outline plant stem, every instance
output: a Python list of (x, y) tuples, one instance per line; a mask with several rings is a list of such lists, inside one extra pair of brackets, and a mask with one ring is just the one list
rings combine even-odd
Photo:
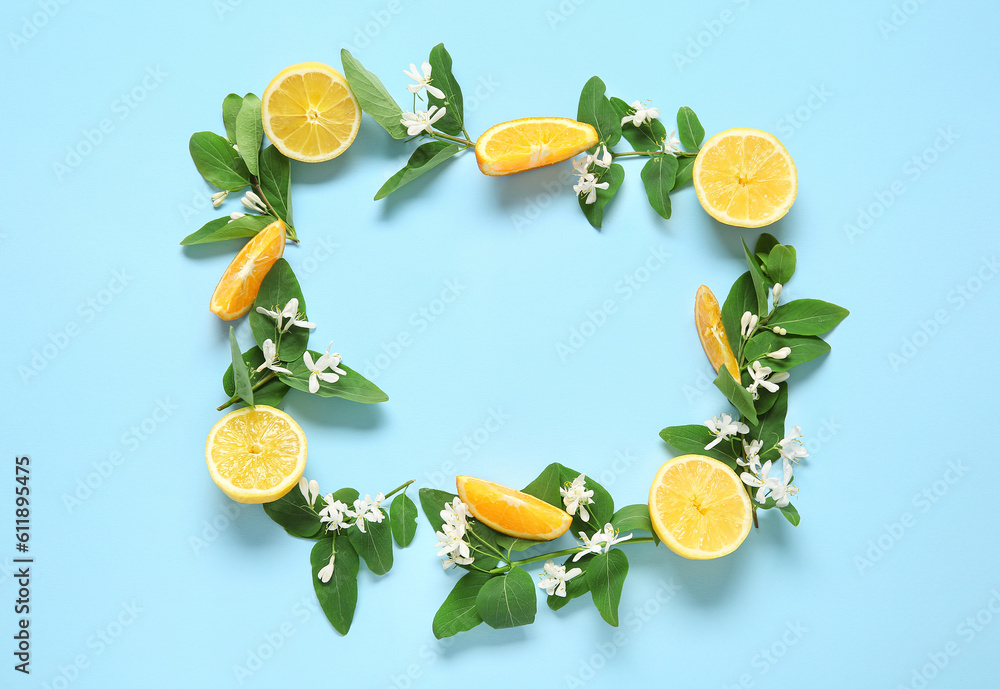
[[(256, 176), (251, 175), (250, 178), (251, 186), (253, 190), (264, 202), (271, 215), (272, 215), (276, 218), (281, 218), (267, 198)], [(299, 241), (293, 228), (286, 225), (288, 239), (298, 244)]]
[(403, 484), (397, 487), (389, 492), (385, 494), (385, 498), (387, 499), (395, 494), (400, 491), (407, 489), (405, 488), (416, 481), (412, 479), (407, 481)]
[[(443, 138), (463, 145), (467, 147), (474, 147), (476, 143), (467, 138), (465, 139), (447, 134), (436, 130), (432, 130), (431, 135), (437, 138)], [(468, 134), (465, 135), (468, 137)]]
[[(272, 371), (271, 371), (251, 387), (254, 392), (267, 382), (276, 377), (276, 374)], [(242, 399), (237, 395), (233, 395), (227, 402), (216, 408), (219, 412), (234, 404)]]
[[(580, 551), (580, 547), (579, 546), (518, 560), (511, 561), (507, 566), (499, 566), (489, 571), (490, 574), (498, 574), (506, 572), (515, 567), (546, 560), (565, 555), (569, 555)], [(619, 545), (654, 542), (654, 537), (645, 537), (633, 538), (618, 544)]]

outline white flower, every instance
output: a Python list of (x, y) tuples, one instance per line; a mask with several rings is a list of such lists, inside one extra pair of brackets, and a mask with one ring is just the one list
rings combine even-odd
[(747, 369), (750, 374), (752, 381), (750, 385), (746, 388), (751, 394), (754, 400), (759, 399), (759, 394), (757, 390), (758, 386), (762, 386), (767, 390), (773, 393), (778, 391), (778, 384), (787, 380), (789, 376), (789, 372), (779, 372), (772, 374), (772, 369), (766, 366), (762, 366), (759, 361), (754, 361)]
[(782, 292), (783, 286), (781, 283), (775, 283), (772, 289), (773, 305), (777, 306), (779, 298)]
[(778, 326), (774, 326), (772, 330), (775, 334), (784, 335), (788, 334), (787, 333), (786, 329)]
[(354, 524), (362, 533), (366, 533), (366, 526), (367, 522), (381, 523), (384, 519), (384, 514), (378, 505), (385, 498), (380, 494), (376, 495), (376, 500), (372, 500), (370, 494), (366, 494), (364, 498), (355, 500), (353, 504), (353, 510), (347, 513), (356, 519)]
[(646, 108), (640, 101), (636, 100), (631, 105), (635, 112), (622, 118), (621, 125), (625, 125), (630, 120), (634, 126), (638, 127), (645, 123), (654, 119), (660, 115), (660, 110), (657, 108)]
[(248, 210), (255, 211), (259, 213), (267, 213), (267, 209), (262, 199), (253, 192), (248, 190), (245, 195), (241, 200), (241, 202)]
[(319, 488), (318, 483), (314, 480), (308, 482), (304, 476), (300, 478), (298, 485), (299, 489), (308, 505), (312, 506), (315, 502), (318, 496)]
[(573, 188), (574, 192), (578, 195), (586, 195), (585, 204), (593, 204), (596, 200), (597, 189), (606, 189), (610, 186), (608, 182), (598, 183), (596, 176), (590, 173), (585, 173)]
[(436, 106), (431, 106), (428, 111), (407, 112), (403, 113), (400, 123), (406, 127), (409, 136), (417, 135), (423, 132), (432, 133), (432, 125), (444, 116), (446, 112), (446, 108), (439, 108)]
[(450, 503), (446, 503), (445, 508), (440, 513), (443, 520), (442, 531), (435, 532), (439, 540), (435, 547), (439, 549), (437, 555), (443, 558), (442, 564), (445, 570), (454, 565), (467, 565), (472, 564), (474, 560), (469, 545), (464, 539), (466, 532), (468, 514), (468, 506), (457, 497)]
[(790, 484), (793, 472), (791, 463), (786, 461), (783, 464), (783, 478), (780, 480), (772, 477), (768, 479), (768, 486), (770, 489), (770, 497), (775, 499), (777, 507), (781, 508), (789, 505), (789, 496), (797, 495), (799, 489), (795, 486)]
[(445, 503), (444, 509), (440, 511), (440, 515), (446, 524), (461, 528), (463, 532), (467, 524), (467, 520), (470, 515), (468, 507), (458, 496), (450, 503)]
[(585, 474), (581, 474), (568, 485), (560, 488), (560, 492), (566, 511), (569, 515), (575, 515), (578, 509), (580, 517), (584, 522), (589, 521), (589, 514), (585, 506), (594, 503), (593, 497), (594, 491), (585, 489)]
[(757, 315), (753, 314), (749, 311), (745, 311), (741, 318), (741, 336), (744, 338), (749, 338), (753, 333), (757, 326), (759, 319)]
[(607, 553), (614, 545), (631, 539), (633, 535), (632, 533), (620, 538), (616, 537), (616, 532), (611, 524), (609, 523), (604, 526), (603, 530), (596, 532), (592, 538), (588, 538), (584, 532), (579, 532), (579, 535), (584, 544), (580, 546), (580, 551), (573, 558), (574, 563), (586, 555), (591, 553), (596, 554)]
[(245, 214), (241, 212), (234, 212), (230, 214), (230, 220), (227, 222), (232, 222), (240, 218), (245, 216)]
[[(312, 329), (317, 326), (313, 323), (298, 318), (298, 307), (299, 303), (297, 298), (292, 298), (287, 303), (280, 311), (276, 309), (273, 311), (261, 307), (257, 307), (256, 312), (270, 317), (276, 320), (278, 330), (282, 333), (288, 332), (292, 326), (297, 326)], [(289, 319), (284, 324), (285, 319)]]
[(228, 191), (225, 190), (212, 194), (211, 197), (214, 209), (220, 207), (225, 199), (228, 195)]
[(710, 442), (704, 449), (709, 450), (724, 440), (735, 435), (736, 433), (745, 434), (750, 430), (747, 425), (738, 421), (734, 422), (731, 415), (723, 413), (721, 417), (715, 416), (711, 419), (705, 421), (704, 424), (712, 433), (716, 435), (716, 439)]
[(798, 426), (793, 426), (790, 430), (787, 436), (778, 442), (779, 453), (783, 460), (789, 463), (793, 462), (798, 463), (801, 458), (805, 458), (809, 456), (808, 452), (802, 445), (799, 439), (801, 436), (801, 428)]
[(759, 473), (761, 469), (761, 462), (759, 453), (763, 446), (763, 441), (759, 440), (754, 440), (749, 443), (744, 440), (742, 440), (744, 453), (746, 459), (741, 458), (737, 458), (737, 465), (747, 467), (754, 473)]
[(609, 168), (613, 158), (612, 154), (608, 148), (602, 144), (596, 149), (594, 154), (587, 154), (572, 161), (576, 174), (582, 176), (587, 175), (592, 164), (606, 169)]
[(327, 524), (327, 531), (339, 530), (349, 526), (347, 519), (351, 513), (348, 505), (339, 500), (335, 499), (332, 494), (328, 494), (323, 498), (327, 505), (318, 512), (321, 523)]
[(743, 472), (740, 477), (746, 485), (758, 488), (756, 495), (756, 500), (760, 503), (764, 503), (765, 499), (764, 494), (770, 486), (769, 482), (773, 480), (769, 478), (772, 462), (769, 460), (764, 463), (759, 472)]
[(538, 586), (546, 591), (548, 596), (555, 595), (559, 597), (564, 597), (567, 595), (566, 590), (566, 583), (583, 572), (580, 568), (573, 568), (567, 572), (565, 566), (556, 565), (553, 560), (547, 560), (543, 566), (544, 575), (540, 579)]
[(422, 75), (414, 63), (410, 63), (410, 70), (404, 70), (404, 74), (415, 81), (416, 83), (407, 86), (407, 90), (414, 94), (419, 93), (422, 89), (426, 89), (429, 94), (439, 99), (445, 99), (445, 94), (439, 89), (430, 85), (431, 79), (432, 68), (428, 61), (424, 61), (421, 66)]
[(286, 373), (290, 374), (291, 371), (278, 365), (276, 360), (277, 352), (276, 346), (271, 339), (266, 339), (262, 346), (262, 350), (264, 357), (264, 361), (260, 366), (256, 368), (256, 372), (260, 372), (266, 368), (276, 372)]
[(232, 147), (235, 151), (239, 152), (238, 145), (234, 143), (233, 145), (232, 143)]
[(309, 392), (314, 394), (318, 392), (321, 381), (329, 383), (336, 383), (341, 376), (346, 376), (347, 372), (339, 367), (341, 360), (339, 353), (330, 353), (331, 342), (326, 352), (314, 362), (309, 351), (303, 353), (303, 361), (310, 374), (308, 383), (309, 387)]
[(322, 583), (327, 584), (332, 577), (334, 571), (335, 553), (332, 553), (328, 564), (319, 570), (318, 577)]
[(675, 129), (663, 140), (663, 150), (667, 153), (675, 153), (679, 151), (682, 144), (676, 136), (677, 130)]
[(790, 347), (785, 346), (775, 351), (765, 354), (765, 358), (766, 357), (778, 360), (785, 359), (791, 352)]

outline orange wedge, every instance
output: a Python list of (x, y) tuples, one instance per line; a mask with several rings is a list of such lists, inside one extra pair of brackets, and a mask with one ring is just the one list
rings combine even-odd
[(227, 268), (213, 293), (210, 304), (210, 310), (224, 320), (231, 320), (241, 317), (249, 311), (256, 297), (262, 281), (271, 267), (282, 255), (285, 244), (286, 228), (283, 222), (279, 219), (265, 227), (244, 246)]
[(461, 475), (457, 477), (457, 492), (473, 516), (488, 527), (505, 534), (526, 540), (545, 541), (553, 540), (567, 532), (573, 520), (568, 513), (533, 496), (499, 484), (468, 476)]
[(675, 553), (689, 559), (713, 559), (733, 552), (749, 534), (752, 521), (752, 507), (747, 493), (741, 481), (733, 470), (720, 461), (701, 455), (682, 455), (663, 464), (655, 476), (649, 495), (649, 510), (653, 528), (658, 537)]
[(797, 174), (794, 162), (786, 149), (776, 137), (759, 129), (734, 128), (713, 136), (703, 146), (698, 154), (692, 169), (692, 179), (699, 201), (706, 212), (719, 221), (730, 225), (753, 228), (767, 225), (783, 217), (793, 204), (797, 193)]
[(735, 381), (740, 381), (740, 370), (721, 321), (721, 313), (719, 303), (710, 289), (703, 284), (697, 291), (695, 305), (695, 321), (699, 337), (709, 360), (717, 373), (724, 364)]
[(317, 62), (307, 62), (289, 66), (274, 77), (262, 95), (262, 124), (269, 140), (287, 157), (304, 162), (319, 162), (338, 157), (352, 144), (360, 127), (361, 109), (342, 74), (328, 65)]
[(598, 135), (593, 126), (571, 119), (559, 117), (536, 117), (509, 121), (495, 125), (481, 135), (475, 145), (476, 158), (480, 169), (484, 174), (492, 176), (504, 176), (562, 162), (598, 144)]

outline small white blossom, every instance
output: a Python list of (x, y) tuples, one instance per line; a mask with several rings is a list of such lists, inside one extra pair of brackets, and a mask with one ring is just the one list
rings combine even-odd
[(635, 112), (622, 118), (621, 126), (631, 121), (634, 127), (638, 127), (647, 122), (651, 121), (660, 115), (660, 110), (657, 108), (648, 108), (636, 99), (631, 105)]
[(267, 209), (264, 203), (260, 197), (252, 191), (248, 190), (245, 195), (241, 200), (241, 202), (248, 210), (260, 213), (267, 213)]
[(350, 526), (347, 520), (350, 515), (350, 509), (348, 505), (339, 500), (335, 499), (332, 494), (328, 494), (323, 498), (327, 505), (318, 512), (321, 523), (327, 524), (327, 531), (339, 530)]
[(780, 283), (775, 283), (772, 289), (773, 305), (777, 306), (779, 299), (783, 289), (783, 285)]
[(233, 145), (232, 143), (232, 147), (235, 151), (239, 152), (239, 150), (238, 145), (234, 143)]
[(407, 90), (415, 94), (424, 89), (431, 95), (439, 99), (444, 99), (445, 95), (441, 90), (435, 87), (430, 84), (431, 80), (432, 67), (427, 61), (423, 61), (419, 72), (416, 64), (410, 63), (410, 70), (404, 70), (404, 74), (415, 81), (416, 83), (407, 86)]
[(212, 203), (214, 208), (220, 207), (228, 195), (228, 191), (224, 190), (213, 194), (211, 196)]
[(318, 392), (321, 381), (329, 383), (336, 383), (341, 376), (346, 376), (348, 372), (338, 367), (342, 359), (339, 353), (330, 354), (331, 342), (325, 353), (314, 362), (311, 353), (307, 351), (303, 353), (303, 361), (306, 367), (310, 371), (309, 382), (309, 392), (314, 394)]
[(444, 505), (444, 509), (440, 511), (440, 515), (445, 523), (464, 529), (467, 524), (467, 520), (470, 515), (468, 507), (458, 496), (453, 501)]
[(676, 136), (677, 130), (675, 129), (663, 140), (663, 148), (664, 152), (672, 154), (680, 151), (681, 144), (680, 140)]
[(269, 310), (262, 307), (257, 307), (256, 312), (270, 317), (276, 320), (277, 329), (282, 333), (288, 332), (292, 326), (296, 326), (311, 329), (317, 326), (313, 323), (299, 319), (298, 307), (299, 303), (297, 298), (291, 298), (282, 309)]
[(298, 485), (299, 489), (308, 505), (312, 506), (316, 501), (319, 491), (318, 483), (314, 480), (308, 481), (304, 476), (300, 478)]
[(742, 440), (745, 459), (741, 458), (737, 458), (737, 465), (749, 468), (753, 473), (759, 473), (761, 469), (761, 462), (759, 453), (763, 446), (763, 441), (759, 440), (754, 440), (749, 443), (745, 440)]
[(791, 352), (790, 347), (785, 346), (775, 351), (765, 354), (766, 357), (774, 359), (779, 360), (785, 359)]
[(703, 448), (707, 450), (714, 447), (723, 441), (737, 434), (746, 434), (750, 429), (746, 424), (738, 421), (733, 421), (731, 415), (724, 413), (720, 416), (715, 416), (711, 419), (705, 421), (704, 425), (717, 437), (712, 441)]
[(596, 176), (590, 173), (586, 173), (581, 178), (573, 187), (574, 192), (578, 195), (586, 195), (585, 204), (593, 204), (596, 200), (596, 194), (598, 189), (608, 189), (610, 183), (606, 182), (598, 183)]
[(232, 222), (236, 220), (245, 216), (245, 214), (241, 212), (234, 212), (230, 214), (230, 220), (227, 222)]
[(772, 331), (776, 334), (782, 335), (786, 335), (787, 333), (786, 329), (778, 326), (773, 326)]
[(276, 346), (271, 339), (266, 339), (262, 346), (262, 350), (264, 357), (264, 362), (254, 370), (259, 373), (266, 368), (273, 371), (290, 374), (291, 372), (289, 369), (281, 367), (276, 359), (277, 353)]
[(741, 318), (741, 336), (744, 338), (748, 338), (752, 335), (756, 328), (759, 320), (759, 317), (749, 311), (745, 311)]
[(327, 565), (320, 569), (318, 573), (318, 577), (321, 582), (325, 584), (329, 582), (332, 577), (334, 571), (335, 553), (333, 553)]
[(781, 508), (789, 505), (789, 496), (797, 495), (799, 489), (790, 483), (793, 475), (792, 466), (790, 462), (785, 461), (783, 464), (783, 476), (781, 480), (771, 477), (768, 481), (768, 486), (770, 489), (770, 497), (775, 499), (777, 507)]
[(759, 472), (742, 472), (741, 478), (745, 484), (758, 489), (755, 498), (760, 503), (764, 503), (766, 499), (764, 495), (768, 489), (769, 473), (771, 469), (772, 462), (769, 460), (764, 463)]
[(791, 462), (798, 463), (800, 459), (810, 456), (799, 439), (801, 436), (801, 430), (800, 426), (793, 426), (790, 430), (787, 436), (778, 442), (778, 448), (780, 456), (787, 462)]
[(591, 553), (596, 554), (606, 553), (610, 551), (611, 547), (617, 544), (628, 540), (632, 538), (633, 534), (631, 533), (624, 537), (618, 538), (612, 525), (609, 523), (604, 526), (603, 530), (596, 532), (592, 538), (588, 538), (584, 532), (579, 532), (579, 535), (584, 544), (580, 546), (580, 551), (573, 558), (574, 563), (586, 555)]
[(751, 394), (754, 400), (759, 398), (758, 386), (762, 386), (771, 393), (779, 391), (778, 384), (787, 380), (789, 376), (789, 372), (782, 372), (772, 373), (772, 369), (766, 366), (762, 366), (759, 361), (754, 361), (747, 369), (753, 382), (746, 388)]
[(575, 515), (579, 509), (580, 518), (585, 522), (589, 520), (589, 514), (585, 506), (594, 503), (593, 497), (594, 491), (585, 489), (585, 474), (581, 474), (566, 486), (560, 487), (560, 492), (566, 511), (569, 515)]
[(403, 113), (400, 123), (406, 127), (409, 136), (414, 136), (423, 133), (432, 133), (432, 126), (446, 114), (446, 108), (439, 108), (436, 106), (431, 106), (427, 111), (407, 112)]
[(381, 523), (384, 519), (384, 514), (378, 505), (385, 498), (379, 493), (374, 501), (372, 500), (370, 494), (366, 494), (364, 498), (355, 500), (353, 504), (353, 509), (347, 514), (355, 519), (354, 525), (363, 533), (366, 533), (366, 526), (367, 522)]
[(548, 596), (555, 595), (559, 597), (566, 597), (566, 583), (583, 572), (580, 568), (574, 568), (568, 571), (566, 570), (565, 566), (555, 564), (553, 560), (547, 560), (543, 566), (544, 575), (542, 575), (538, 586), (546, 591)]

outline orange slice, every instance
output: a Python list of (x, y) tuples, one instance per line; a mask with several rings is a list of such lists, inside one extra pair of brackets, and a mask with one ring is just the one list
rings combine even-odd
[(697, 290), (695, 305), (695, 321), (700, 340), (712, 366), (717, 373), (721, 366), (725, 365), (735, 381), (740, 381), (740, 370), (721, 321), (721, 313), (719, 304), (715, 296), (707, 286), (703, 285)]
[(354, 140), (360, 127), (361, 109), (342, 74), (328, 65), (317, 62), (307, 62), (289, 66), (274, 77), (262, 95), (262, 124), (269, 140), (287, 157), (304, 162), (319, 162), (334, 158), (345, 152)]
[(701, 455), (682, 455), (663, 464), (655, 476), (649, 495), (649, 511), (655, 533), (675, 553), (689, 559), (710, 559), (720, 557), (734, 551), (748, 535), (752, 521), (752, 507), (747, 493), (741, 481), (733, 470), (720, 461)]
[(598, 144), (598, 135), (593, 126), (567, 118), (557, 117), (536, 117), (509, 121), (495, 125), (481, 135), (475, 145), (476, 158), (480, 169), (485, 175), (496, 176), (508, 175), (562, 162)]
[(303, 473), (306, 464), (307, 446), (305, 434), (295, 421), (286, 413), (270, 406), (259, 405), (239, 409), (220, 419), (210, 431), (206, 444), (206, 461), (213, 480), (229, 497), (238, 502), (252, 504), (271, 502), (282, 497), (295, 487)]
[(241, 317), (249, 311), (255, 299), (263, 279), (271, 267), (282, 255), (285, 244), (286, 227), (280, 219), (265, 227), (244, 246), (227, 268), (215, 289), (210, 302), (210, 310), (224, 320), (231, 320)]
[(701, 206), (716, 220), (730, 225), (753, 228), (767, 225), (783, 217), (793, 204), (797, 193), (797, 174), (795, 164), (785, 147), (772, 134), (756, 129), (734, 128), (715, 135), (706, 142), (698, 154), (692, 169), (692, 180)]
[(533, 496), (499, 484), (468, 476), (460, 475), (456, 479), (458, 496), (467, 504), (472, 515), (486, 526), (505, 534), (527, 540), (545, 541), (552, 540), (566, 533), (572, 522), (572, 518), (568, 513)]

